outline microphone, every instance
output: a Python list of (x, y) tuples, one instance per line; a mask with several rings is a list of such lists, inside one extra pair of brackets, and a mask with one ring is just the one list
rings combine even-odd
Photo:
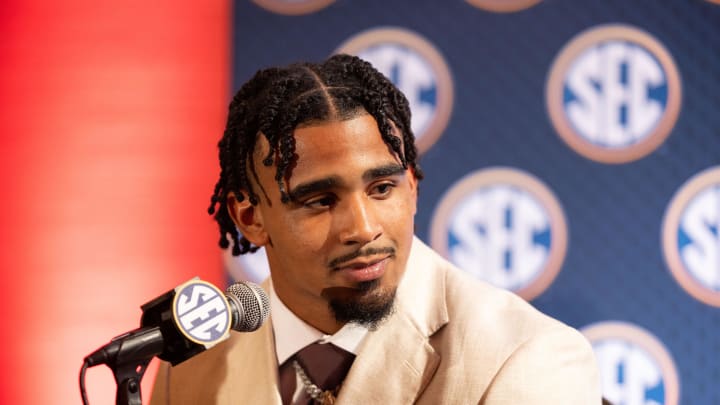
[(235, 283), (229, 287), (224, 294), (215, 286), (196, 277), (141, 306), (143, 311), (140, 328), (115, 337), (107, 344), (85, 357), (85, 363), (90, 367), (101, 364), (106, 364), (112, 368), (152, 358), (154, 356), (169, 362), (174, 366), (228, 338), (230, 329), (241, 332), (249, 332), (258, 329), (265, 321), (269, 314), (269, 298), (262, 288), (256, 284), (247, 281)]

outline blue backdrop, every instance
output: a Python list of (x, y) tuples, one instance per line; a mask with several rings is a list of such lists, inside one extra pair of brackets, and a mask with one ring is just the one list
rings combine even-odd
[(602, 371), (604, 395), (617, 404), (720, 404), (720, 233), (720, 113), (720, 4), (707, 0), (577, 0), (323, 1), (236, 1), (234, 19), (233, 92), (259, 68), (302, 60), (318, 61), (342, 49), (370, 60), (403, 89), (413, 104), (415, 133), (423, 145), (422, 166), (427, 175), (421, 186), (416, 234), (467, 271), (518, 292), (539, 309), (585, 332), (594, 346)]

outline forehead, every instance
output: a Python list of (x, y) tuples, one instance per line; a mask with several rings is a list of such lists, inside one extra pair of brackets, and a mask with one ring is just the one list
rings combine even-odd
[[(295, 151), (290, 168), (293, 175), (315, 166), (324, 167), (329, 167), (333, 164), (351, 163), (358, 164), (364, 161), (369, 164), (371, 159), (398, 162), (398, 157), (388, 144), (383, 140), (375, 120), (371, 115), (364, 113), (347, 119), (316, 122), (296, 128), (293, 134), (295, 146)], [(261, 136), (257, 144), (255, 160), (262, 159), (269, 153), (270, 147), (265, 137)]]

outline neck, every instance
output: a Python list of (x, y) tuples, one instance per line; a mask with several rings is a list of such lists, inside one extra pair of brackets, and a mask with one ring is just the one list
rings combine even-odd
[(328, 335), (336, 334), (346, 323), (336, 320), (326, 301), (322, 300), (313, 300), (305, 302), (297, 302), (288, 299), (284, 296), (283, 291), (274, 285), (275, 293), (285, 306), (297, 317), (304, 322), (321, 332)]
[(325, 334), (330, 335), (334, 334), (344, 326), (345, 322), (340, 322), (335, 318), (328, 305), (325, 301), (318, 302), (306, 303), (299, 305), (286, 305), (296, 316), (314, 328)]
[(329, 335), (333, 335), (342, 328), (346, 324), (337, 321), (331, 316), (327, 319), (322, 319), (316, 316), (315, 317), (305, 318), (299, 315), (298, 316), (304, 321), (313, 327), (317, 329), (323, 333)]

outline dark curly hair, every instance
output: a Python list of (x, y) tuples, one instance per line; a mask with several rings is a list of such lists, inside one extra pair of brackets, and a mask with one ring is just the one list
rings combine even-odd
[[(233, 256), (255, 251), (259, 248), (240, 235), (228, 212), (227, 199), (229, 193), (235, 193), (240, 202), (245, 198), (241, 191), (246, 192), (251, 204), (256, 205), (259, 200), (249, 179), (248, 170), (256, 177), (253, 154), (258, 137), (263, 135), (271, 147), (261, 164), (268, 166), (276, 165), (276, 178), (283, 203), (287, 203), (289, 199), (285, 183), (290, 174), (295, 148), (294, 130), (297, 126), (332, 120), (345, 120), (367, 112), (374, 117), (383, 139), (399, 157), (404, 168), (410, 167), (419, 181), (423, 176), (417, 162), (417, 151), (410, 123), (410, 111), (407, 99), (390, 81), (367, 62), (351, 55), (335, 55), (321, 63), (297, 63), (284, 67), (276, 67), (260, 70), (240, 88), (230, 104), (227, 123), (223, 136), (218, 145), (221, 171), (208, 210), (218, 223), (220, 234), (219, 244), (223, 248), (229, 247), (228, 233), (233, 240)], [(393, 126), (402, 134), (402, 140), (393, 134)]]

